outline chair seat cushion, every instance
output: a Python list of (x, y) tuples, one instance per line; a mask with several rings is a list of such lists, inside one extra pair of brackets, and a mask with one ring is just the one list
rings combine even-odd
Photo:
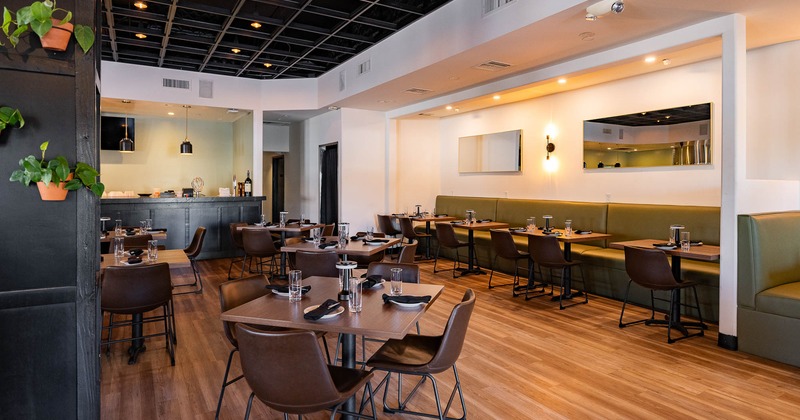
[(427, 366), (432, 360), (440, 346), (442, 340), (441, 336), (410, 335), (401, 340), (390, 339), (368, 360), (367, 365), (373, 368), (402, 372), (419, 373), (424, 373), (428, 372)]
[(333, 381), (338, 391), (344, 395), (350, 395), (355, 390), (361, 387), (365, 383), (367, 382), (372, 375), (372, 372), (361, 370), (353, 369), (332, 365), (327, 365)]
[(761, 292), (756, 295), (756, 310), (776, 315), (794, 318), (800, 318), (800, 281), (788, 283), (767, 289)]

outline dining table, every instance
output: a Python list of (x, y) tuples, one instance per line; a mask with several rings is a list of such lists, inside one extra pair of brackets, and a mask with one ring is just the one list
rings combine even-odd
[[(152, 230), (149, 230), (144, 233), (152, 235), (152, 239), (159, 240), (167, 240), (167, 231), (164, 229), (156, 229)], [(111, 230), (106, 233), (101, 235), (100, 242), (112, 242), (116, 235), (115, 231)], [(127, 235), (123, 232), (123, 237), (136, 236), (140, 234)]]
[[(677, 282), (681, 282), (681, 261), (683, 258), (701, 261), (718, 261), (720, 257), (720, 247), (715, 245), (701, 244), (693, 244), (688, 251), (683, 251), (678, 243), (669, 247), (663, 240), (651, 239), (640, 239), (636, 240), (613, 242), (609, 244), (609, 248), (620, 249), (627, 247), (634, 247), (654, 249), (660, 249), (666, 254), (670, 256), (672, 273)], [(675, 289), (672, 293), (672, 313), (676, 314), (677, 320), (677, 328), (684, 336), (688, 336), (689, 332), (684, 327), (684, 325), (700, 327), (704, 329), (708, 328), (705, 323), (695, 322), (681, 323), (681, 298), (680, 289)]]
[[(522, 227), (517, 229), (510, 229), (511, 235), (527, 236), (530, 245), (530, 238), (536, 236), (555, 236), (563, 245), (563, 250), (564, 258), (568, 261), (572, 261), (571, 252), (571, 243), (588, 242), (606, 239), (612, 236), (612, 234), (589, 231), (573, 231), (569, 236), (564, 229), (551, 229), (550, 233), (545, 233), (542, 228), (537, 228), (531, 231)], [(571, 287), (571, 267), (566, 267), (564, 275), (564, 289), (567, 291), (563, 297), (554, 296), (551, 300), (555, 301), (561, 299), (571, 299), (582, 296), (583, 292), (578, 291), (573, 293)], [(522, 287), (529, 288), (534, 284), (533, 280), (533, 270), (529, 270), (529, 275), (528, 284)]]
[[(386, 237), (387, 238), (375, 238), (371, 241), (365, 240), (364, 236), (356, 239), (349, 239), (346, 246), (342, 247), (338, 245), (329, 245), (323, 248), (314, 244), (311, 240), (304, 240), (300, 242), (281, 247), (282, 254), (288, 252), (306, 251), (313, 252), (320, 252), (333, 251), (342, 256), (342, 259), (346, 261), (348, 256), (370, 256), (385, 250), (400, 243), (403, 239)], [(335, 241), (338, 241), (338, 237), (332, 236), (322, 238), (324, 242), (329, 244)]]
[(484, 230), (508, 228), (509, 227), (508, 223), (491, 221), (486, 220), (480, 221), (470, 223), (462, 222), (450, 222), (454, 228), (465, 229), (468, 231), (468, 241), (469, 245), (468, 250), (468, 269), (461, 271), (461, 275), (480, 274), (487, 274), (475, 264), (477, 258), (475, 254), (475, 250), (474, 231), (479, 230)]
[[(412, 222), (418, 222), (425, 223), (425, 234), (431, 235), (431, 223), (444, 222), (459, 220), (459, 218), (451, 216), (445, 215), (414, 215), (409, 217)], [(426, 245), (425, 253), (426, 259), (431, 259), (431, 242), (429, 239)]]
[[(350, 312), (346, 301), (340, 301), (342, 310), (337, 310), (316, 321), (304, 318), (304, 313), (329, 299), (336, 299), (339, 291), (338, 278), (313, 276), (303, 280), (303, 287), (310, 286), (310, 290), (302, 295), (301, 301), (293, 302), (278, 292), (273, 292), (222, 313), (220, 318), (224, 321), (335, 333), (342, 335), (342, 366), (352, 368), (356, 367), (356, 336), (360, 335), (383, 338), (402, 339), (440, 295), (444, 287), (440, 285), (409, 283), (403, 284), (403, 295), (432, 297), (428, 303), (399, 305), (391, 303), (385, 303), (382, 296), (389, 293), (389, 283), (379, 283), (373, 288), (362, 290), (362, 309), (360, 313)], [(344, 405), (348, 411), (355, 411), (355, 396)]]
[[(262, 225), (260, 224), (237, 226), (238, 230), (246, 229), (265, 229), (271, 232), (278, 232), (280, 236), (281, 249), (284, 246), (287, 233), (302, 234), (310, 231), (315, 228), (324, 228), (325, 224), (313, 223), (308, 223), (294, 222), (292, 223), (287, 223), (283, 226), (276, 224), (270, 224)], [(287, 262), (285, 253), (281, 251), (280, 258), (280, 264), (278, 277), (283, 279), (287, 278), (286, 272)]]

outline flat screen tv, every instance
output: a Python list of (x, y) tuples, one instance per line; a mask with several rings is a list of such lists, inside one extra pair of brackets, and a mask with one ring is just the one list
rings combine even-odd
[[(101, 150), (119, 150), (119, 141), (125, 137), (125, 125), (126, 117), (101, 116), (101, 131), (100, 135), (101, 139)], [(128, 130), (128, 137), (135, 142), (135, 129), (134, 118), (129, 117), (127, 118)]]

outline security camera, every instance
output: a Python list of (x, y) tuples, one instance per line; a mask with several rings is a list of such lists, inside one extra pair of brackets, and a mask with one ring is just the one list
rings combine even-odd
[(624, 9), (624, 0), (603, 0), (587, 7), (586, 10), (587, 13), (586, 18), (588, 20), (594, 20), (598, 17), (606, 14), (610, 12), (617, 14), (621, 13)]

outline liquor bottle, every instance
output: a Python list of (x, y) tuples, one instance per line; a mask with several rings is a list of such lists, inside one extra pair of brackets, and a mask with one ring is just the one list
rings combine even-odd
[(244, 182), (244, 196), (252, 196), (252, 181), (250, 177), (250, 172), (248, 169), (246, 178)]
[(237, 178), (235, 174), (234, 173), (233, 177), (231, 193), (231, 197), (232, 195), (234, 197), (238, 195), (237, 192)]

